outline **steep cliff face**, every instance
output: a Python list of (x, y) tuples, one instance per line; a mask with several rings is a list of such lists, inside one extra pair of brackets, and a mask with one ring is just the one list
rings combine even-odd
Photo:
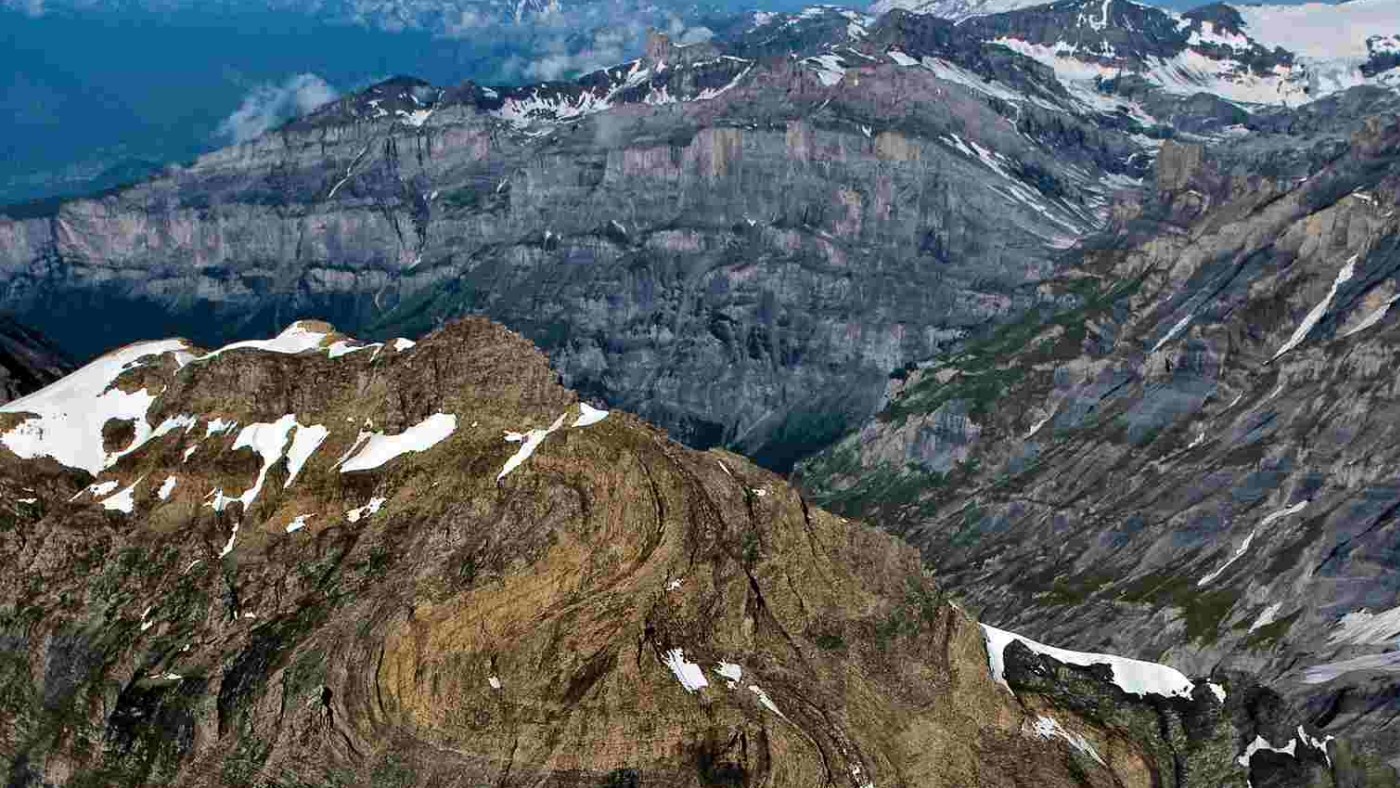
[(547, 351), (569, 384), (655, 421), (692, 446), (727, 445), (781, 470), (872, 416), (889, 371), (942, 352), (977, 326), (1012, 318), (1040, 303), (1034, 285), (1057, 272), (1064, 249), (1103, 226), (1113, 192), (1136, 187), (1167, 137), (1210, 142), (1250, 134), (1295, 142), (1265, 105), (1296, 104), (1353, 84), (1387, 85), (1388, 66), (1314, 91), (1292, 53), (1251, 40), (1241, 14), (1223, 5), (1180, 16), (1123, 0), (1066, 0), (961, 22), (896, 10), (880, 18), (831, 7), (718, 21), (715, 40), (686, 47), (654, 36), (643, 58), (570, 81), (505, 88), (467, 83), (446, 89), (402, 77), (349, 97), (251, 143), (227, 149), (115, 195), (65, 204), (50, 216), (0, 221), (0, 302), (83, 358), (111, 343), (180, 333), (208, 345), (267, 333), (298, 316), (324, 316), (364, 337), (423, 332), (456, 315), (486, 314), (523, 333)]
[[(416, 344), (361, 345), (320, 324), (298, 323), (274, 339), (205, 353), (180, 340), (129, 346), (4, 409), (0, 446), (0, 553), (0, 760), (7, 785), (583, 785), (1238, 786), (1275, 768), (1299, 785), (1329, 785), (1351, 771), (1344, 744), (1322, 741), (1245, 682), (1194, 683), (1168, 667), (1058, 650), (978, 625), (942, 598), (912, 550), (887, 536), (809, 506), (777, 477), (730, 453), (686, 450), (631, 415), (588, 407), (559, 385), (543, 357), (517, 336), (478, 319), (454, 324)], [(1258, 737), (1295, 754), (1280, 766)]]
[(16, 322), (10, 318), (0, 315), (0, 404), (40, 389), (56, 380), (73, 369), (73, 365), (59, 348), (39, 333)]
[[(921, 546), (947, 586), (968, 598), (987, 619), (1076, 647), (1115, 649), (1201, 672), (1217, 666), (1252, 670), (1305, 705), (1324, 731), (1367, 736), (1377, 752), (1393, 754), (1397, 617), (1394, 418), (1395, 324), (1391, 305), (1400, 289), (1400, 123), (1392, 116), (1370, 119), (1340, 151), (1328, 145), (1303, 155), (1281, 155), (1278, 175), (1252, 175), (1258, 150), (1167, 145), (1158, 160), (1157, 191), (1143, 204), (1122, 206), (1122, 231), (1091, 250), (1053, 289), (1065, 303), (970, 345), (957, 357), (915, 371), (899, 385), (882, 416), (803, 469), (806, 484), (819, 500), (843, 513), (868, 515)], [(1329, 163), (1309, 172), (1305, 161), (1321, 154)]]
[(873, 413), (888, 370), (936, 352), (968, 328), (1027, 307), (1012, 294), (1052, 272), (1061, 249), (1102, 222), (1110, 193), (1146, 170), (1154, 143), (1118, 119), (1109, 124), (1068, 96), (1037, 63), (1004, 50), (992, 58), (973, 39), (912, 38), (903, 28), (828, 9), (739, 27), (727, 40), (686, 48), (656, 39), (646, 58), (577, 81), (507, 89), (468, 84), (445, 90), (407, 79), (389, 81), (252, 143), (224, 150), (118, 195), (66, 204), (52, 217), (0, 223), (0, 301), (83, 357), (110, 343), (182, 333), (208, 345), (267, 333), (296, 316), (323, 316), (367, 337), (422, 332), (455, 315), (484, 312), (541, 344), (571, 385), (652, 419), (695, 446), (725, 442), (780, 468)]

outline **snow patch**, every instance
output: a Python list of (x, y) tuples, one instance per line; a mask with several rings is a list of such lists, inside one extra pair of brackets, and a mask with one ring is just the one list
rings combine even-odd
[[(83, 469), (94, 476), (114, 464), (123, 456), (144, 444), (153, 431), (145, 417), (156, 396), (144, 388), (135, 392), (125, 392), (112, 386), (122, 373), (163, 355), (173, 354), (180, 367), (194, 357), (185, 341), (179, 339), (134, 344), (105, 355), (39, 391), (0, 406), (0, 413), (31, 414), (29, 418), (0, 436), (0, 443), (21, 459), (49, 457), (67, 467)], [(112, 419), (132, 422), (136, 433), (126, 450), (108, 453), (103, 449), (102, 426)]]
[(1329, 768), (1333, 766), (1328, 749), (1328, 744), (1336, 738), (1332, 735), (1328, 735), (1323, 738), (1317, 738), (1310, 736), (1302, 725), (1298, 725), (1296, 730), (1298, 739), (1305, 745), (1323, 753)]
[(899, 50), (889, 50), (886, 54), (892, 61), (901, 66), (911, 66), (919, 64), (919, 60), (912, 57)]
[(452, 414), (437, 413), (414, 425), (397, 435), (386, 435), (382, 433), (373, 433), (363, 440), (363, 447), (341, 465), (341, 473), (375, 469), (404, 454), (426, 451), (455, 433), (458, 418)]
[(816, 66), (818, 78), (824, 86), (831, 87), (841, 82), (845, 75), (845, 68), (842, 59), (833, 53), (806, 58), (807, 62)]
[(1162, 347), (1175, 338), (1188, 326), (1194, 316), (1192, 313), (1188, 313), (1177, 322), (1152, 348), (1151, 353), (1157, 353)]
[(498, 482), (530, 458), (538, 447), (548, 435), (562, 427), (567, 414), (561, 414), (548, 429), (534, 429), (522, 434), (512, 432), (505, 434), (505, 441), (510, 442), (518, 442), (523, 445), (506, 462), (496, 478)]
[(300, 514), (288, 524), (285, 529), (288, 534), (293, 533), (305, 527), (307, 523), (305, 522), (314, 514)]
[(135, 503), (134, 496), (134, 490), (145, 477), (141, 477), (130, 486), (101, 502), (104, 509), (131, 514), (134, 510)]
[(378, 513), (387, 499), (382, 497), (373, 497), (366, 505), (346, 511), (346, 516), (350, 523), (356, 523), (361, 519)]
[(173, 474), (163, 482), (157, 493), (158, 498), (163, 501), (168, 500), (170, 496), (173, 492), (177, 484), (177, 479)]
[(1092, 758), (1101, 765), (1105, 764), (1104, 760), (1083, 735), (1065, 729), (1055, 718), (1039, 715), (1031, 727), (1031, 731), (1042, 739), (1061, 738), (1067, 742), (1076, 749)]
[(1009, 689), (1004, 677), (1004, 649), (1013, 641), (1019, 641), (1034, 652), (1050, 657), (1064, 663), (1079, 666), (1107, 665), (1112, 668), (1115, 684), (1126, 693), (1144, 696), (1149, 694), (1189, 698), (1195, 686), (1182, 673), (1168, 666), (1111, 655), (1070, 651), (1045, 645), (1013, 633), (982, 624), (989, 657), (989, 666), (994, 680)]
[(1222, 685), (1215, 683), (1208, 683), (1207, 686), (1210, 691), (1214, 694), (1218, 701), (1223, 704), (1225, 702), (1227, 695), (1226, 691)]
[(1272, 513), (1266, 517), (1254, 528), (1226, 562), (1199, 580), (1198, 587), (1203, 587), (1216, 579), (1232, 565), (1245, 555), (1252, 543), (1259, 530), (1282, 518), (1303, 510), (1309, 502), (1305, 500), (1293, 506)]
[(1269, 625), (1275, 622), (1278, 613), (1282, 607), (1282, 603), (1275, 603), (1266, 607), (1251, 626), (1248, 632), (1252, 633), (1259, 629)]
[(757, 685), (749, 685), (748, 688), (757, 698), (760, 704), (775, 714), (786, 719), (767, 693)]
[(1297, 738), (1291, 739), (1284, 747), (1274, 747), (1263, 737), (1257, 735), (1254, 741), (1249, 744), (1243, 754), (1237, 758), (1237, 763), (1248, 770), (1253, 756), (1260, 751), (1269, 751), (1286, 754), (1292, 757), (1296, 757), (1295, 753), (1297, 742)]
[(297, 422), (293, 435), (291, 446), (287, 452), (288, 470), (288, 477), (283, 488), (290, 488), (305, 464), (329, 434), (329, 430), (321, 425), (303, 426)]
[(1354, 274), (1354, 265), (1359, 257), (1353, 256), (1346, 263), (1337, 275), (1326, 297), (1309, 312), (1290, 338), (1273, 356), (1273, 361), (1294, 348), (1304, 340), (1313, 328), (1325, 315), (1332, 303), (1340, 287), (1351, 279)]
[(594, 408), (586, 403), (580, 403), (580, 415), (573, 423), (573, 428), (586, 427), (602, 421), (609, 415), (609, 411)]
[(225, 545), (220, 552), (220, 558), (227, 556), (233, 549), (239, 528), (239, 522), (234, 522), (231, 533), (229, 538)]
[(246, 512), (260, 492), (266, 480), (267, 473), (276, 462), (280, 460), (290, 431), (296, 424), (295, 415), (288, 414), (271, 423), (254, 423), (243, 428), (235, 440), (232, 449), (250, 448), (262, 458), (262, 464), (254, 485), (237, 497), (227, 497), (220, 489), (211, 505), (217, 511), (221, 511), (234, 500), (241, 501)]
[(1342, 337), (1348, 337), (1372, 327), (1382, 321), (1386, 316), (1392, 305), (1398, 300), (1400, 300), (1400, 295), (1396, 295), (1385, 302), (1379, 307), (1368, 315), (1358, 324), (1345, 332)]
[(1377, 613), (1373, 613), (1364, 608), (1346, 614), (1338, 623), (1338, 627), (1329, 637), (1329, 642), (1336, 645), (1344, 644), (1363, 645), (1388, 645), (1400, 637), (1400, 606)]
[(705, 677), (703, 671), (698, 664), (685, 661), (683, 648), (674, 648), (666, 653), (663, 662), (670, 669), (687, 692), (693, 693), (709, 685)]
[(267, 340), (247, 340), (230, 344), (197, 359), (201, 362), (213, 359), (229, 351), (243, 349), (252, 349), (282, 354), (298, 354), (309, 350), (318, 349), (331, 334), (317, 330), (307, 321), (296, 321), (274, 338)]
[(721, 661), (716, 669), (716, 673), (727, 680), (729, 689), (735, 689), (737, 682), (742, 680), (743, 672), (741, 666), (734, 663), (725, 662)]

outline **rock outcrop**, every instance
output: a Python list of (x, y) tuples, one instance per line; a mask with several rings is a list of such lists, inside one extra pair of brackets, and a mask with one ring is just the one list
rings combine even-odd
[[(945, 600), (907, 545), (809, 505), (779, 478), (728, 452), (687, 450), (632, 415), (593, 409), (558, 384), (544, 357), (522, 339), (480, 319), (454, 323), (417, 343), (359, 344), (318, 323), (299, 323), (274, 339), (204, 353), (180, 341), (134, 345), (109, 355), (2, 414), (0, 446), (0, 530), (0, 775), (7, 785), (442, 785), (1243, 786), (1268, 765), (1299, 785), (1351, 784), (1342, 746), (1251, 712), (1268, 692), (1191, 682), (1171, 668), (1056, 650), (978, 624)], [(132, 401), (140, 404), (104, 422), (101, 412)], [(1270, 745), (1294, 753), (1279, 768)]]
[(971, 329), (1029, 308), (1023, 285), (1053, 273), (1063, 248), (1103, 223), (1110, 195), (1147, 171), (1154, 145), (1140, 124), (1081, 104), (1033, 60), (961, 35), (945, 22), (934, 34), (827, 8), (738, 27), (710, 43), (685, 46), (656, 37), (646, 58), (567, 82), (508, 88), (466, 84), (444, 89), (402, 77), (355, 94), (251, 143), (222, 150), (118, 194), (66, 203), (49, 216), (0, 221), (0, 301), (83, 359), (115, 343), (178, 333), (206, 345), (265, 335), (297, 317), (323, 317), (364, 337), (424, 332), (459, 314), (485, 314), (532, 339), (549, 354), (569, 385), (651, 419), (693, 446), (730, 445), (777, 469), (825, 445), (875, 412), (888, 371), (940, 351)]
[(58, 379), (73, 369), (72, 363), (61, 350), (41, 334), (0, 314), (0, 404), (40, 389)]
[[(1120, 232), (1091, 246), (1062, 280), (1045, 290), (1063, 301), (896, 382), (884, 414), (802, 469), (805, 489), (840, 513), (871, 518), (921, 547), (944, 583), (988, 619), (1055, 642), (1163, 660), (1188, 671), (1249, 670), (1305, 708), (1325, 732), (1366, 738), (1373, 752), (1392, 760), (1400, 742), (1391, 724), (1396, 708), (1396, 507), (1394, 417), (1397, 324), (1391, 306), (1400, 290), (1400, 119), (1392, 115), (1362, 120), (1350, 141), (1261, 154), (1250, 139), (1212, 149), (1171, 144), (1158, 157), (1157, 191), (1141, 203), (1122, 205)], [(1273, 172), (1260, 176), (1256, 160), (1273, 157)]]

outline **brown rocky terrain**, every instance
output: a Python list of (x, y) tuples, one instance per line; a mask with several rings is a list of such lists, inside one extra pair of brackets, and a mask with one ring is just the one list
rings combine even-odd
[[(0, 415), (0, 615), (0, 776), (13, 785), (1012, 786), (1354, 785), (1359, 777), (1344, 742), (1309, 744), (1298, 718), (1243, 676), (1209, 687), (1153, 665), (1142, 674), (1170, 689), (1136, 689), (1111, 667), (1075, 666), (1015, 640), (1000, 643), (944, 598), (911, 549), (891, 537), (810, 506), (778, 477), (729, 452), (687, 450), (635, 417), (579, 404), (529, 342), (483, 320), (466, 320), (413, 344), (357, 345), (322, 324), (299, 323), (272, 342), (204, 354), (178, 341), (123, 349)], [(144, 414), (84, 426), (102, 444), (94, 479), (61, 429), (88, 405), (120, 401), (154, 391)]]
[[(1374, 752), (1397, 765), (1395, 620), (1400, 598), (1396, 577), (1395, 297), (1400, 266), (1400, 116), (1376, 116), (1341, 145), (1240, 160), (1229, 146), (1166, 145), (1159, 159), (1155, 189), (1142, 201), (1120, 204), (1117, 233), (1085, 249), (1081, 262), (1044, 290), (1062, 302), (895, 382), (883, 415), (804, 468), (805, 490), (834, 510), (875, 521), (919, 545), (944, 584), (988, 620), (1052, 642), (1165, 661), (1191, 673), (1234, 668), (1254, 673), (1306, 707), (1310, 719), (1329, 733), (1365, 738)], [(1325, 164), (1314, 169), (1299, 161), (1320, 154)]]

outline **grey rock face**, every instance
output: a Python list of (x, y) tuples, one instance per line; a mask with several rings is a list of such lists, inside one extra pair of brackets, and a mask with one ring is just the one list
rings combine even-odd
[[(141, 337), (182, 334), (207, 344), (268, 332), (296, 317), (320, 316), (361, 335), (418, 334), (457, 314), (486, 313), (543, 345), (570, 385), (653, 419), (693, 445), (729, 443), (778, 468), (828, 442), (875, 411), (889, 370), (937, 352), (968, 329), (1025, 308), (1036, 299), (1030, 285), (1053, 273), (1062, 247), (1103, 222), (1113, 177), (1142, 171), (1142, 143), (1069, 107), (1005, 101), (885, 55), (886, 35), (851, 14), (828, 11), (786, 22), (741, 32), (727, 50), (654, 42), (651, 57), (570, 83), (505, 90), (470, 84), (443, 91), (413, 80), (393, 80), (247, 145), (225, 149), (116, 196), (65, 204), (53, 217), (0, 222), (0, 306), (14, 310), (79, 355)], [(1036, 64), (1003, 50), (1001, 69), (1035, 72)], [(796, 58), (780, 47), (804, 46), (824, 60)], [(856, 49), (864, 35), (883, 43)]]
[(73, 369), (73, 364), (60, 349), (41, 334), (16, 322), (10, 318), (0, 315), (0, 404), (33, 392), (55, 381)]
[(985, 619), (1054, 642), (1159, 659), (1196, 674), (1225, 668), (1251, 671), (1308, 709), (1308, 717), (1328, 734), (1360, 736), (1388, 759), (1400, 743), (1387, 723), (1395, 714), (1397, 586), (1394, 421), (1395, 319), (1390, 307), (1400, 289), (1400, 127), (1393, 116), (1367, 121), (1326, 164), (1305, 178), (1238, 175), (1235, 169), (1261, 155), (1254, 138), (1210, 151), (1169, 143), (1158, 160), (1157, 192), (1142, 205), (1122, 207), (1119, 233), (1085, 249), (1080, 262), (1053, 288), (1066, 306), (1035, 315), (901, 381), (882, 416), (803, 468), (805, 483), (820, 501), (851, 514), (868, 515), (922, 546), (946, 583), (983, 611)]

